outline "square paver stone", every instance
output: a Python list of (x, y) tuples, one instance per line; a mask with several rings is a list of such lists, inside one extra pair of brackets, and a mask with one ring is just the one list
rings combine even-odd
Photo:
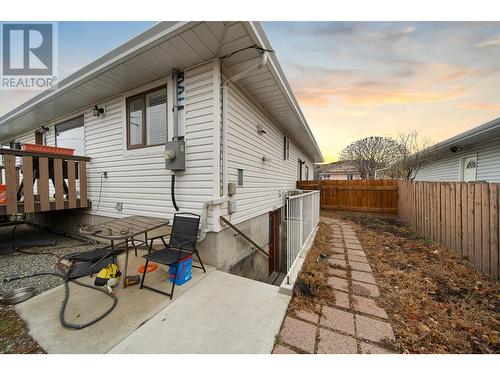
[(363, 250), (363, 249), (360, 243), (347, 242), (347, 239), (346, 241), (346, 245), (345, 245), (348, 250), (350, 249), (353, 250)]
[(358, 296), (353, 296), (354, 308), (357, 311), (376, 316), (381, 318), (388, 319), (388, 315), (384, 309), (376, 305), (375, 300), (369, 298)]
[(361, 353), (364, 354), (394, 354), (394, 352), (392, 352), (386, 349), (380, 347), (376, 345), (370, 344), (363, 342), (360, 343)]
[(360, 281), (368, 283), (376, 284), (375, 278), (373, 277), (372, 273), (360, 271), (353, 271), (355, 270), (351, 271), (351, 276), (353, 280)]
[(336, 268), (331, 268), (331, 266), (328, 270), (328, 275), (331, 276), (335, 276), (343, 278), (347, 278), (347, 274), (346, 270), (344, 270)]
[(318, 350), (318, 354), (357, 354), (357, 349), (356, 340), (351, 337), (336, 333), (330, 331), (325, 329), (320, 329), (319, 336)]
[(328, 259), (327, 261), (330, 266), (344, 268), (345, 270), (346, 266), (346, 261), (342, 259)]
[(369, 264), (367, 263), (357, 262), (350, 259), (349, 260), (349, 265), (350, 265), (352, 270), (355, 270), (367, 272), (371, 272), (372, 270)]
[(273, 350), (273, 354), (297, 354), (297, 353), (290, 349), (286, 347), (281, 345), (277, 345)]
[(352, 255), (361, 256), (365, 256), (365, 254), (363, 250), (348, 249), (347, 252), (348, 257)]
[(341, 253), (339, 254), (334, 254), (330, 255), (330, 257), (328, 258), (332, 259), (341, 260), (345, 260), (345, 255)]
[(350, 334), (354, 334), (354, 316), (351, 312), (347, 312), (339, 309), (327, 306), (322, 306), (322, 315), (320, 319), (320, 324), (326, 327), (334, 329), (338, 331)]
[(352, 288), (353, 294), (357, 295), (373, 297), (374, 298), (380, 296), (379, 288), (375, 285), (357, 281), (352, 281)]
[(341, 239), (334, 239), (336, 238), (332, 239), (331, 243), (338, 246), (342, 246), (343, 248), (343, 240)]
[(344, 233), (343, 235), (345, 239), (354, 240), (358, 240), (357, 236), (354, 234), (348, 234)]
[(314, 352), (315, 345), (316, 331), (316, 326), (290, 317), (286, 317), (282, 329), (280, 333), (281, 339), (286, 343), (307, 352), (312, 353)]
[(336, 290), (334, 292), (335, 300), (335, 304), (340, 307), (346, 308), (347, 310), (350, 306), (349, 301), (349, 294), (345, 292)]
[(395, 339), (393, 331), (390, 323), (385, 322), (375, 319), (358, 315), (356, 315), (356, 322), (357, 332), (358, 336), (371, 341), (378, 342), (382, 341), (384, 339)]
[(353, 255), (349, 255), (348, 253), (348, 257), (349, 261), (353, 261), (365, 263), (368, 263), (368, 260), (366, 256)]
[(335, 289), (343, 291), (348, 292), (348, 283), (346, 279), (344, 279), (337, 277), (328, 277), (327, 281), (328, 285)]
[(308, 311), (304, 310), (299, 310), (294, 312), (297, 317), (310, 322), (317, 324), (319, 319), (319, 315), (313, 312)]

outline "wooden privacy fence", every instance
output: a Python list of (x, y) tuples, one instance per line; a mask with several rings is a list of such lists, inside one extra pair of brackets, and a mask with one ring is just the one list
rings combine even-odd
[(457, 254), (466, 258), (479, 269), (495, 280), (499, 280), (499, 196), (500, 184), (472, 182), (420, 182), (398, 181), (399, 190), (398, 209), (399, 217), (408, 225), (424, 236), (449, 248)]
[(321, 208), (384, 213), (397, 213), (398, 191), (397, 180), (321, 180), (319, 181), (298, 181), (296, 186), (300, 189), (309, 190), (320, 190)]

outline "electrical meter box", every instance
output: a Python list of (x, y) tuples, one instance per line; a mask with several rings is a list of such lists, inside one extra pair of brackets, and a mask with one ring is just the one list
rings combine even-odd
[(165, 149), (164, 153), (166, 169), (176, 171), (181, 170), (185, 170), (185, 141), (182, 139), (173, 139), (175, 140), (165, 143)]
[(228, 203), (228, 213), (231, 214), (236, 212), (237, 210), (236, 200), (229, 200)]

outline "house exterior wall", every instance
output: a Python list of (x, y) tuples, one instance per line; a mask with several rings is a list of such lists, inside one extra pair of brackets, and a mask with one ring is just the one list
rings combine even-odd
[[(236, 202), (236, 212), (231, 215), (231, 222), (236, 223), (241, 222), (281, 207), (283, 203), (283, 191), (297, 188), (295, 183), (298, 179), (298, 159), (305, 161), (302, 179), (305, 179), (305, 165), (309, 168), (309, 179), (313, 180), (313, 161), (290, 140), (289, 160), (283, 160), (283, 139), (284, 135), (276, 125), (245, 96), (243, 92), (232, 84), (228, 90), (227, 113), (228, 182), (238, 183), (237, 169), (243, 169), (244, 182), (242, 186), (237, 186), (236, 194), (233, 198)], [(257, 125), (262, 125), (266, 133), (262, 135), (257, 132)], [(221, 207), (221, 214), (227, 215), (227, 203)], [(268, 161), (261, 161), (264, 156)]]
[(462, 151), (455, 153), (450, 152), (443, 157), (441, 157), (421, 167), (417, 173), (415, 179), (417, 181), (459, 181), (461, 177), (460, 171), (461, 167), (461, 158), (477, 154), (477, 172), (476, 181), (500, 182), (500, 137), (483, 142), (477, 143), (471, 146), (464, 147)]

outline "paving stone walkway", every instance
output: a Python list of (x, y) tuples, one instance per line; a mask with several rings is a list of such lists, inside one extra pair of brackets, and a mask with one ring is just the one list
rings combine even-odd
[(374, 275), (361, 245), (354, 231), (350, 225), (340, 220), (322, 217), (321, 222), (330, 226), (332, 231), (332, 238), (328, 261), (331, 266), (331, 275), (328, 279), (328, 283), (334, 290), (335, 302), (330, 305), (321, 305), (321, 315), (307, 311), (298, 311), (287, 313), (279, 335), (279, 344), (274, 347), (273, 354), (313, 353), (322, 354), (386, 354), (391, 352), (384, 347), (384, 339), (394, 339), (394, 335), (389, 318), (385, 310), (376, 305), (376, 299), (380, 294)]

